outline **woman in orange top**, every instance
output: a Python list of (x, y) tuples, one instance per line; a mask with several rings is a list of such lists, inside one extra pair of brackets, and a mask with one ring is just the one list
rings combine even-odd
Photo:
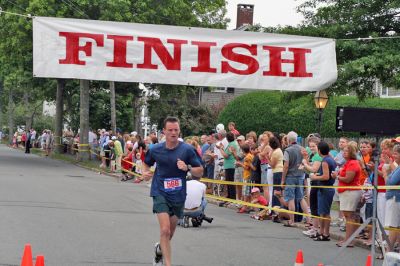
[[(350, 223), (358, 222), (357, 217), (355, 213), (357, 206), (360, 201), (361, 197), (361, 190), (356, 188), (340, 188), (338, 189), (340, 204), (340, 211), (342, 211), (346, 219), (346, 235), (344, 240), (335, 244), (340, 247), (354, 233), (357, 227), (357, 226)], [(343, 156), (346, 161), (343, 167), (338, 174), (336, 172), (332, 172), (332, 177), (336, 178), (337, 177), (339, 181), (338, 185), (342, 187), (359, 186), (359, 184), (361, 169), (359, 162), (357, 159), (357, 147), (354, 145), (348, 145), (343, 151)], [(351, 243), (346, 247), (353, 247), (355, 246)]]
[[(371, 161), (372, 154), (370, 152), (370, 142), (367, 140), (362, 140), (360, 143), (360, 149), (362, 158), (360, 160), (360, 164), (362, 169), (360, 177), (360, 184), (364, 184), (366, 179), (369, 175), (369, 171), (371, 171), (371, 169), (369, 169), (369, 165)], [(373, 167), (372, 170), (373, 172)]]

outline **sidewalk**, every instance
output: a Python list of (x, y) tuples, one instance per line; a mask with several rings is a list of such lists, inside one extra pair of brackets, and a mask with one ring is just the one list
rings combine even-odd
[[(330, 229), (330, 236), (332, 240), (336, 240), (338, 241), (343, 240), (345, 236), (345, 232), (340, 231), (340, 228), (335, 226), (331, 226)], [(368, 246), (364, 244), (363, 240), (357, 239), (355, 239), (354, 242), (355, 246), (370, 250), (371, 248)], [(299, 229), (303, 231), (307, 230), (305, 224), (301, 223), (295, 223), (294, 226)], [(339, 212), (332, 209), (331, 213), (331, 217), (333, 220), (338, 218), (339, 216)], [(212, 204), (219, 205), (220, 201), (212, 199), (208, 199), (208, 202)], [(232, 204), (230, 204), (225, 208), (228, 208), (237, 211), (237, 207)], [(263, 222), (271, 222), (270, 220), (266, 220)]]

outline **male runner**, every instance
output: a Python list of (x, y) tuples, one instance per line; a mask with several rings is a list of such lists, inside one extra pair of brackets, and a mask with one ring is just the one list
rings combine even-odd
[[(152, 149), (148, 150), (143, 164), (143, 175), (146, 181), (153, 177), (151, 188), (151, 197), (153, 197), (153, 213), (157, 213), (160, 229), (160, 243), (156, 243), (153, 265), (162, 265), (171, 266), (171, 250), (170, 241), (175, 231), (178, 220), (183, 217), (183, 212), (186, 195), (186, 175), (189, 170), (193, 176), (203, 176), (203, 169), (200, 159), (193, 146), (189, 145), (178, 140), (180, 133), (179, 119), (173, 117), (169, 117), (164, 120), (163, 132), (166, 138), (165, 142), (154, 145)], [(156, 162), (156, 168), (154, 174), (150, 172), (150, 167)]]

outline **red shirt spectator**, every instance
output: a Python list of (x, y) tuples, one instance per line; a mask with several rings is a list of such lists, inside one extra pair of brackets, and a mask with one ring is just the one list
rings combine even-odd
[[(352, 159), (346, 162), (340, 172), (339, 175), (345, 177), (347, 171), (351, 171), (355, 172), (355, 176), (354, 176), (353, 180), (348, 183), (342, 182), (344, 181), (339, 180), (339, 186), (359, 186), (360, 184), (360, 178), (361, 168), (359, 163), (358, 160)], [(357, 190), (359, 189), (351, 188), (339, 188), (337, 193), (341, 193), (348, 190)]]

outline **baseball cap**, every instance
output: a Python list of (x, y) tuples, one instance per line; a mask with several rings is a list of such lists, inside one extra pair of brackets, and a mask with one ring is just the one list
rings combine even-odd
[(137, 132), (135, 131), (133, 131), (129, 134), (135, 136), (137, 135)]
[(397, 137), (393, 139), (392, 138), (392, 142), (400, 143), (400, 136)]
[(112, 136), (111, 140), (117, 140), (117, 137), (116, 136)]
[(260, 191), (260, 189), (256, 187), (254, 187), (253, 189), (252, 187), (251, 193), (261, 192)]
[(237, 141), (238, 140), (244, 141), (245, 139), (246, 138), (242, 135), (241, 135), (237, 137)]

